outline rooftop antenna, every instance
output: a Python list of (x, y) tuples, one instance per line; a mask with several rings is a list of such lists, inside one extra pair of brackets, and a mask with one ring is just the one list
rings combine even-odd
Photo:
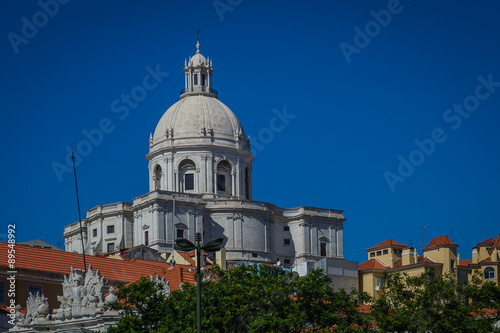
[(409, 241), (410, 245), (410, 247), (413, 247), (413, 243), (411, 239), (406, 239)]
[(79, 221), (80, 233), (82, 245), (82, 251), (84, 267), (84, 271), (86, 272), (86, 267), (85, 250), (84, 243), (82, 226), (81, 219), (79, 196), (77, 182), (77, 178), (75, 161), (74, 150), (72, 146), (72, 157), (74, 173), (76, 195), (78, 210)]
[(422, 247), (425, 247), (425, 228), (429, 226), (429, 224), (425, 225), (423, 225), (422, 239), (423, 245)]

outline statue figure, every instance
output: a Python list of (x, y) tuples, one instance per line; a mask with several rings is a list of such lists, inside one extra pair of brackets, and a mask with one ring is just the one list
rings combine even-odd
[(39, 299), (39, 303), (37, 307), (37, 319), (38, 317), (37, 323), (47, 323), (49, 320), (49, 316), (50, 310), (48, 302), (48, 298), (46, 297), (42, 294)]
[(85, 313), (92, 316), (98, 313), (103, 313), (105, 305), (102, 298), (102, 289), (104, 285), (104, 278), (100, 276), (99, 271), (94, 272), (91, 265), (89, 265), (89, 269), (85, 277), (85, 286), (87, 293), (86, 298)]
[(21, 305), (19, 304), (18, 303), (15, 307), (16, 313), (15, 311), (14, 318), (15, 327), (19, 328), (24, 325), (24, 321), (26, 316), (20, 311), (21, 309)]
[(82, 316), (82, 300), (86, 295), (87, 291), (84, 285), (84, 274), (83, 270), (79, 269), (75, 269), (71, 268), (72, 269), (68, 280), (69, 280), (71, 291), (69, 298), (71, 301), (71, 309), (72, 307), (71, 316), (74, 317), (78, 317)]
[(171, 290), (169, 285), (169, 281), (165, 281), (165, 277), (164, 277), (160, 279), (158, 274), (154, 279), (153, 276), (150, 276), (150, 280), (160, 284), (160, 288), (159, 293), (163, 294), (165, 297), (169, 297), (171, 293)]
[(49, 312), (49, 307), (47, 299), (44, 295), (37, 292), (36, 295), (30, 292), (27, 301), (27, 314), (23, 324), (26, 325), (44, 323), (48, 322)]
[(58, 309), (53, 310), (53, 318), (56, 319), (63, 320), (65, 317), (70, 318), (71, 316), (71, 306), (72, 305), (68, 304), (68, 300), (66, 297), (62, 296), (57, 296), (57, 298), (60, 303), (60, 308)]

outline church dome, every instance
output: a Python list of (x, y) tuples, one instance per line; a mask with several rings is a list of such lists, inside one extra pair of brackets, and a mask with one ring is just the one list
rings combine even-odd
[(212, 88), (212, 76), (213, 72), (212, 61), (205, 58), (200, 51), (199, 38), (196, 45), (197, 50), (195, 55), (186, 60), (184, 68), (185, 76), (185, 86), (180, 93), (180, 100), (169, 108), (161, 118), (150, 141), (150, 154), (155, 155), (163, 151), (185, 147), (189, 150), (197, 149), (212, 150), (216, 147), (227, 149), (236, 149), (250, 156), (250, 145), (246, 138), (243, 128), (235, 115), (228, 107), (218, 100), (218, 92)]
[(151, 152), (164, 148), (171, 147), (198, 145), (207, 145), (224, 146), (230, 148), (248, 148), (244, 131), (238, 119), (230, 109), (216, 98), (202, 94), (195, 94), (186, 96), (173, 105), (164, 113), (156, 127), (150, 148)]

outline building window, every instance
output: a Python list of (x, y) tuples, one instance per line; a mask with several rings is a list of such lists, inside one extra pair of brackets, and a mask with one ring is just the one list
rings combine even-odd
[(382, 255), (382, 251), (377, 251), (377, 254), (375, 255), (379, 256)]
[(291, 244), (291, 240), (287, 238), (285, 238), (283, 244), (286, 245), (290, 245)]
[(205, 86), (205, 74), (201, 74), (201, 85), (204, 86)]
[(196, 74), (194, 74), (194, 85), (198, 85), (198, 75)]
[(182, 229), (177, 229), (176, 235), (177, 233), (177, 238), (184, 238), (184, 230)]
[(6, 296), (5, 286), (5, 282), (4, 281), (0, 281), (0, 304), (6, 304), (5, 296)]
[(258, 254), (256, 253), (252, 253), (252, 257), (255, 258), (259, 257), (258, 256)]
[(290, 230), (289, 226), (284, 226), (284, 231), (290, 231)]
[(376, 280), (376, 286), (380, 288), (383, 287), (384, 283), (384, 278), (382, 277), (377, 277)]
[(371, 252), (370, 254), (370, 258), (376, 257), (375, 256), (375, 252)]
[(31, 292), (31, 294), (36, 295), (38, 292), (41, 296), (42, 292), (42, 286), (40, 285), (36, 285), (28, 284), (28, 296)]
[(92, 234), (93, 232), (93, 237), (97, 237), (97, 229), (93, 229)]
[(145, 231), (144, 234), (144, 242), (145, 246), (148, 246), (149, 244), (149, 235), (148, 231)]
[(185, 190), (187, 191), (194, 190), (194, 174), (190, 173), (189, 174), (185, 174), (185, 180), (184, 178), (185, 184)]
[(327, 252), (326, 249), (326, 245), (328, 245), (324, 242), (321, 242), (320, 245), (320, 254), (321, 256), (325, 256), (327, 255), (326, 252)]
[(248, 166), (245, 170), (245, 195), (247, 199), (250, 199), (250, 185), (249, 178), (250, 178), (249, 174), (249, 170)]
[(490, 267), (487, 267), (484, 271), (484, 279), (488, 280), (495, 279), (495, 272), (494, 268)]
[(284, 264), (291, 264), (291, 260), (289, 259), (284, 259)]
[(388, 249), (384, 249), (386, 250), (383, 250), (383, 254), (385, 255), (388, 254)]
[(161, 190), (161, 186), (162, 170), (159, 164), (155, 167), (154, 182), (155, 186), (155, 190)]
[(115, 250), (115, 244), (113, 243), (108, 243), (107, 246), (107, 252), (110, 252)]
[(180, 185), (180, 190), (183, 191), (194, 191), (195, 189), (194, 173), (196, 169), (196, 166), (194, 162), (188, 159), (184, 160), (183, 160), (179, 166), (180, 180), (181, 184)]
[(107, 234), (111, 234), (114, 233), (114, 225), (108, 225), (107, 228)]
[(231, 178), (232, 168), (228, 161), (223, 160), (218, 163), (217, 168), (217, 175), (216, 180), (217, 184), (216, 185), (217, 193), (223, 194), (227, 194), (232, 195), (232, 187)]
[(434, 268), (427, 268), (429, 267), (425, 268), (426, 273), (427, 281), (432, 281), (434, 278), (435, 273)]
[(224, 192), (226, 191), (225, 180), (225, 175), (219, 174), (217, 176), (217, 191), (220, 192)]
[(451, 260), (450, 263), (450, 269), (454, 269), (455, 264), (455, 260)]

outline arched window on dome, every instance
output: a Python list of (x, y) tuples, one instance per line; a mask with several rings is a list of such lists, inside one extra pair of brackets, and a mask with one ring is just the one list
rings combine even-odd
[(180, 186), (181, 192), (196, 192), (195, 181), (195, 173), (196, 167), (195, 163), (191, 160), (185, 159), (187, 160), (182, 161), (180, 165), (179, 164)]
[(155, 190), (161, 190), (161, 186), (162, 170), (160, 165), (156, 165), (154, 175), (154, 185)]
[(245, 179), (244, 183), (245, 189), (245, 196), (249, 201), (250, 199), (250, 174), (249, 167), (246, 167), (245, 172)]
[(232, 170), (231, 165), (225, 160), (218, 163), (217, 167), (216, 184), (217, 193), (219, 194), (232, 195), (232, 181), (231, 176)]

